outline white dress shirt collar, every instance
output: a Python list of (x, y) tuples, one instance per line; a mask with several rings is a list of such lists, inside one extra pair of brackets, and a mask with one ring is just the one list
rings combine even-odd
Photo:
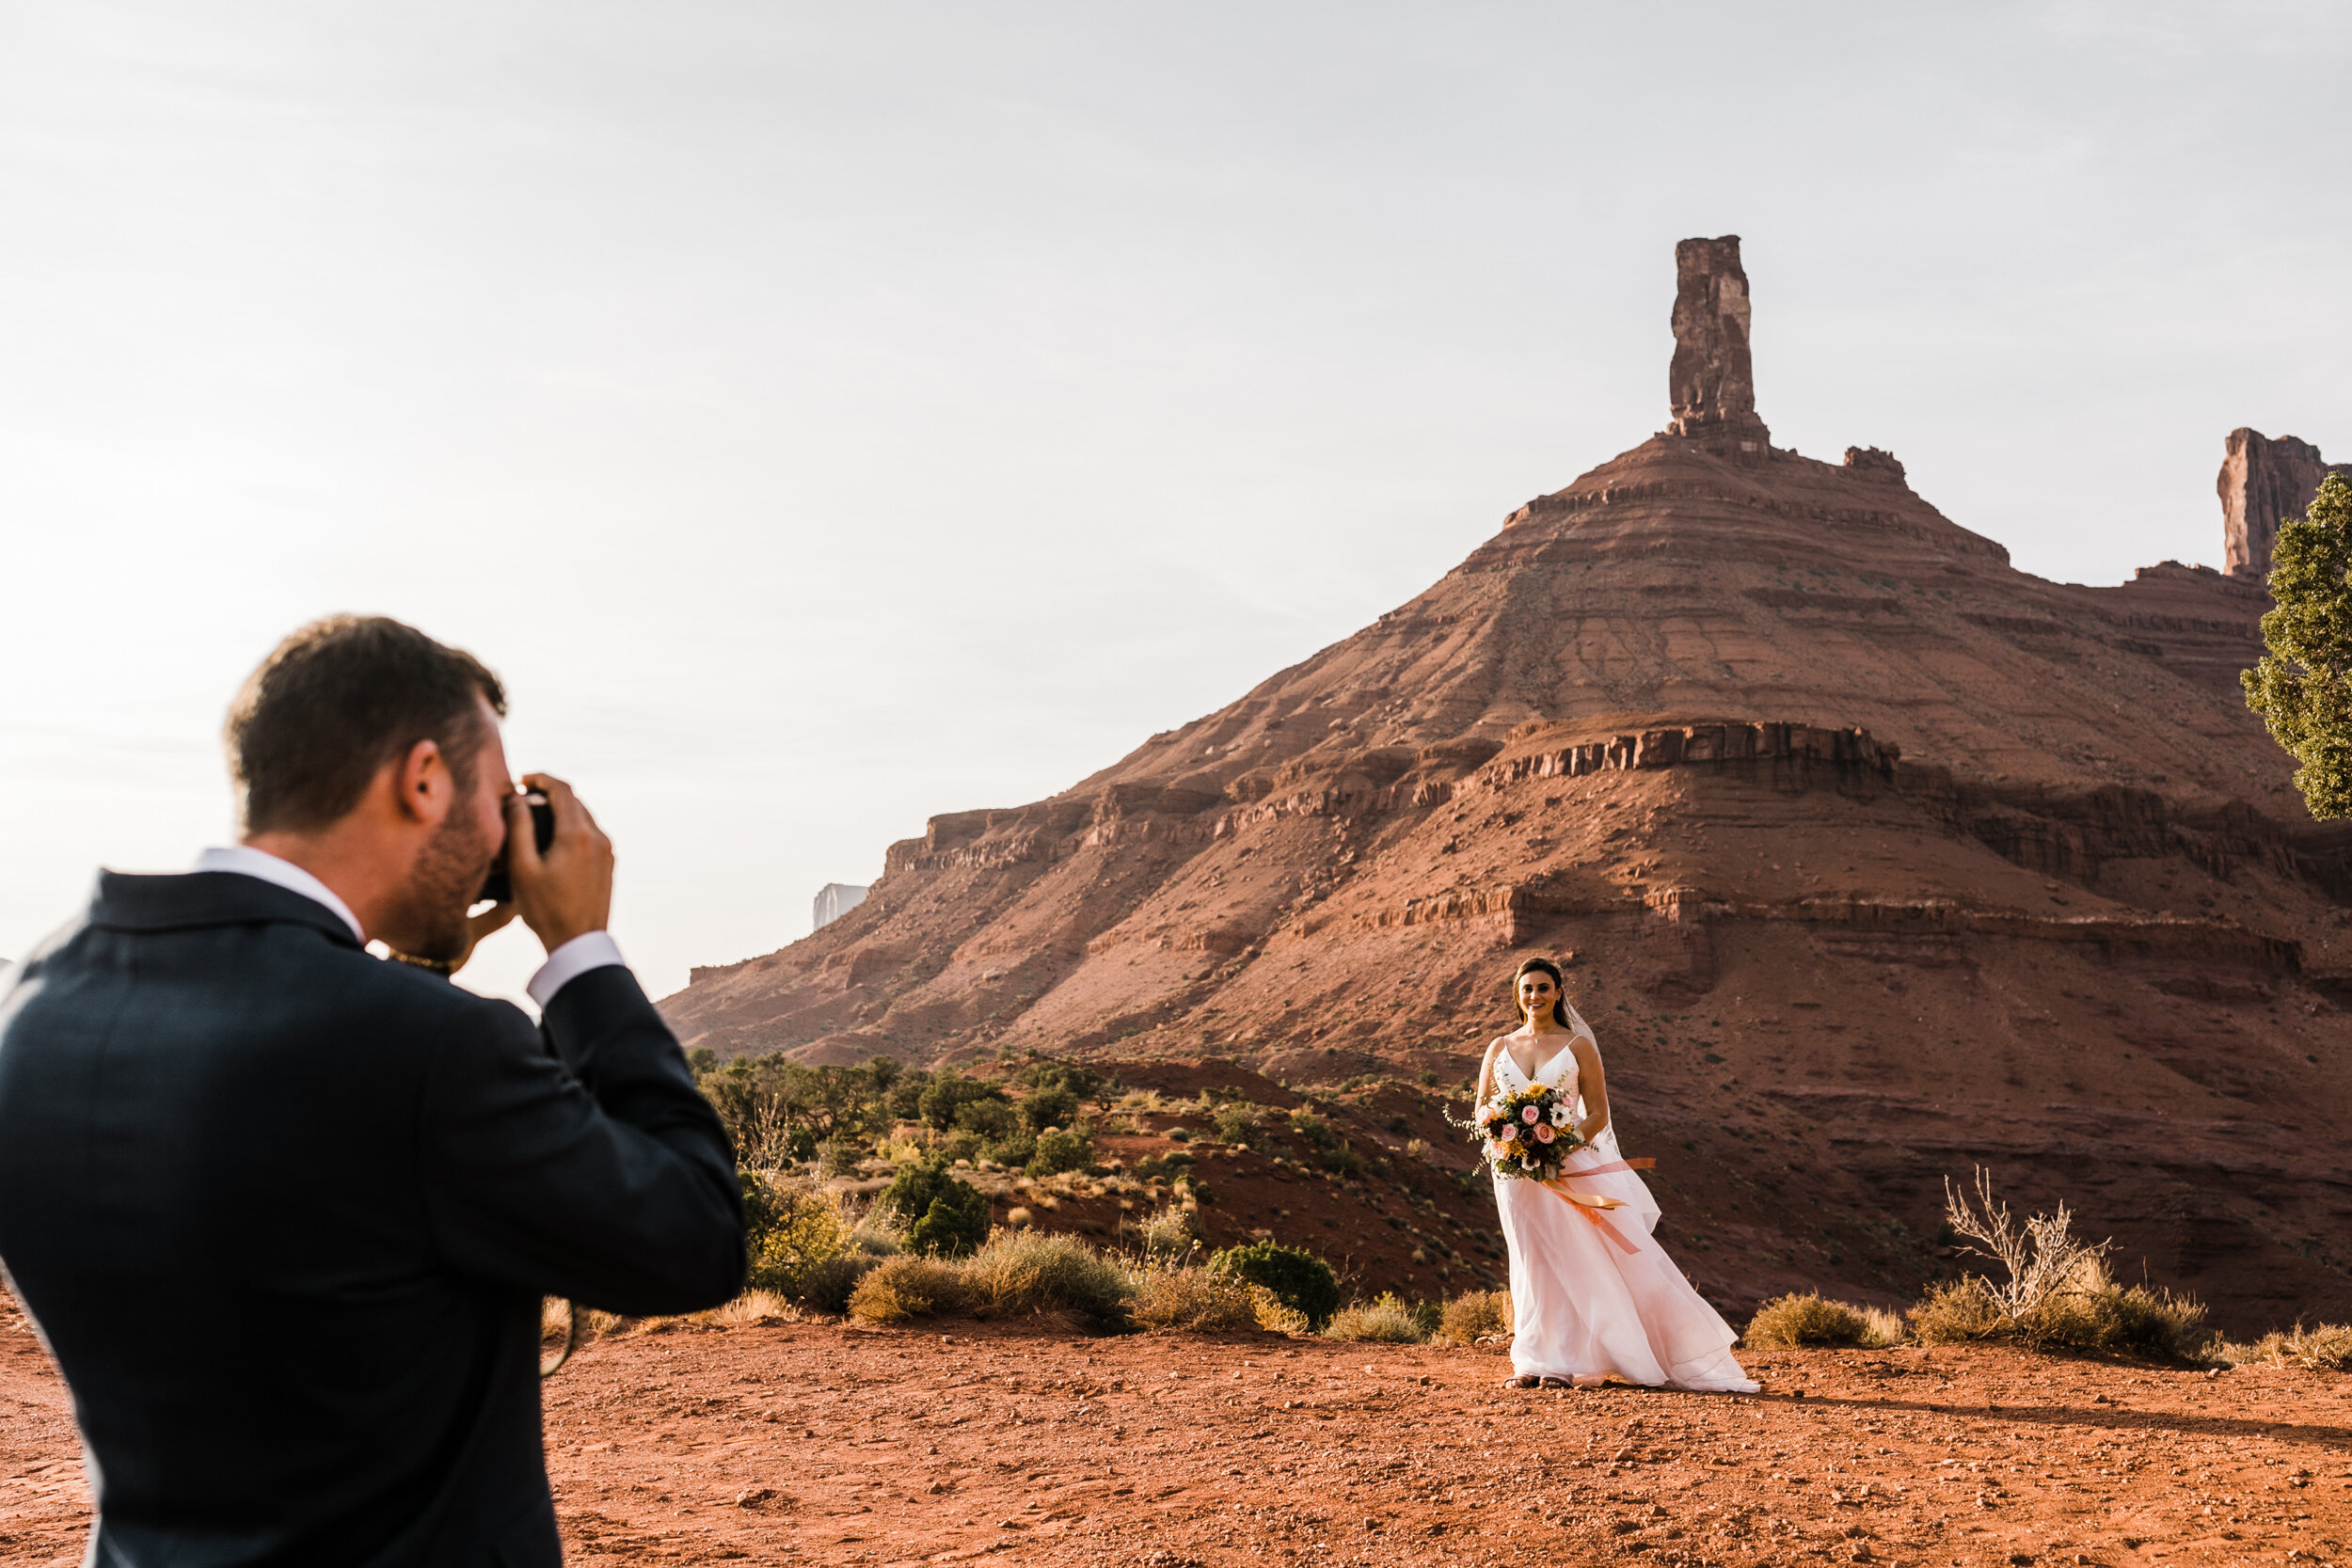
[[(340, 917), (364, 946), (367, 939), (355, 916), (342, 900), (316, 877), (292, 863), (246, 845), (204, 849), (194, 869), (199, 872), (226, 872), (256, 878), (314, 900)], [(610, 965), (626, 967), (626, 962), (609, 931), (594, 931), (561, 944), (526, 984), (526, 991), (543, 1010), (564, 986), (586, 972)]]
[(336, 914), (363, 946), (368, 939), (351, 910), (327, 885), (299, 865), (248, 846), (209, 847), (202, 852), (193, 869), (198, 872), (225, 872), (252, 877), (311, 899)]

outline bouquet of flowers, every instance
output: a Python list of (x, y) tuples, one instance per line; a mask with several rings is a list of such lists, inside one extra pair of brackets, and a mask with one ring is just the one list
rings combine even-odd
[(1470, 1127), (1473, 1139), (1483, 1144), (1483, 1153), (1500, 1176), (1542, 1181), (1557, 1177), (1567, 1155), (1586, 1142), (1573, 1126), (1573, 1107), (1552, 1087), (1537, 1085), (1513, 1093), (1499, 1094), (1476, 1106)]

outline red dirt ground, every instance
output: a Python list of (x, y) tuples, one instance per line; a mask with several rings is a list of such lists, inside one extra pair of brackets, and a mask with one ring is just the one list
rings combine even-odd
[[(898, 1331), (815, 1323), (628, 1335), (589, 1345), (548, 1387), (547, 1449), (572, 1563), (882, 1564), (973, 1560), (1169, 1568), (1247, 1562), (1503, 1564), (1538, 1552), (1564, 1561), (1758, 1565), (1814, 1560), (1917, 1564), (2344, 1562), (2352, 1551), (2352, 1379), (2283, 1368), (2201, 1373), (2053, 1360), (2005, 1350), (1763, 1353), (1748, 1359), (1769, 1391), (1753, 1399), (1620, 1389), (1533, 1395), (1498, 1389), (1503, 1361), (1488, 1352), (1253, 1338), (1082, 1338), (1040, 1325), (946, 1324)], [(0, 1561), (70, 1567), (83, 1551), (88, 1508), (64, 1387), (20, 1319), (0, 1323)]]

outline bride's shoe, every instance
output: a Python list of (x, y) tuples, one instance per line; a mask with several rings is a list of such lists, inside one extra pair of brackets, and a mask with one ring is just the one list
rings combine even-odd
[(1541, 1386), (1545, 1380), (1534, 1374), (1521, 1374), (1502, 1380), (1501, 1386), (1518, 1389), (1533, 1389)]
[(1540, 1386), (1549, 1389), (1567, 1389), (1577, 1386), (1568, 1379), (1548, 1374), (1540, 1379)]

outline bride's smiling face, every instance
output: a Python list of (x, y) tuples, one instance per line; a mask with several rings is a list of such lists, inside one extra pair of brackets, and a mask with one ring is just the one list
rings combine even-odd
[(1554, 1005), (1560, 994), (1560, 989), (1549, 975), (1540, 971), (1532, 971), (1518, 976), (1517, 995), (1523, 1016), (1532, 1021), (1550, 1018)]

